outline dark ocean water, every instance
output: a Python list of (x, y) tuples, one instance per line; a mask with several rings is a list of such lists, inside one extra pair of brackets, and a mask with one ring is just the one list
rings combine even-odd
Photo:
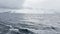
[(60, 15), (58, 14), (29, 14), (15, 13), (0, 13), (0, 34), (60, 34)]

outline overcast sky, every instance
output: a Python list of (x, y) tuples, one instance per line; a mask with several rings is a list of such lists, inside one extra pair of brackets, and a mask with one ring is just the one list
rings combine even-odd
[[(23, 4), (23, 7), (27, 8), (28, 6), (29, 8), (34, 8), (34, 9), (36, 8), (39, 9), (39, 10), (36, 11), (34, 10), (32, 11), (23, 10), (33, 14), (32, 13), (35, 12), (35, 13), (54, 13), (54, 11), (57, 11), (58, 12), (60, 10), (60, 0), (25, 0), (24, 4)], [(40, 10), (41, 8), (44, 9), (43, 11)], [(48, 11), (46, 10), (45, 9), (49, 9)], [(52, 11), (51, 9), (53, 9)], [(50, 10), (50, 11), (49, 11)]]
[(24, 7), (29, 7), (42, 8), (60, 8), (60, 0), (0, 0), (0, 7), (3, 8), (20, 8), (22, 5), (22, 3)]
[(22, 4), (23, 4), (24, 0), (0, 0), (0, 8), (21, 8)]
[[(46, 9), (47, 8), (47, 9), (60, 9), (60, 0), (0, 0), (0, 8), (8, 8), (9, 9), (9, 8), (16, 8), (17, 9), (17, 8), (21, 8), (22, 6), (23, 8), (30, 8), (31, 9), (31, 8), (43, 8), (43, 9)], [(24, 11), (25, 13), (26, 11)], [(28, 10), (27, 10), (28, 13)], [(24, 10), (25, 10), (25, 9)], [(32, 12), (32, 11), (31, 12)]]
[(60, 0), (26, 0), (25, 3), (24, 7), (25, 6), (28, 7), (26, 6), (31, 7), (42, 8), (58, 8), (56, 9), (60, 8)]

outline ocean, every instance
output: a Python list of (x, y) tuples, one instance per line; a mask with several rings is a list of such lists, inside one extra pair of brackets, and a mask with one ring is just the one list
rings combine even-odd
[(30, 14), (18, 13), (14, 13), (2, 12), (4, 13), (0, 13), (0, 34), (60, 34), (60, 14)]

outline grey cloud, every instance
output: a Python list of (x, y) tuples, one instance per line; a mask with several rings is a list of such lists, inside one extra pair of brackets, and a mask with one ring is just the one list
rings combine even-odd
[(0, 8), (8, 8), (9, 10), (9, 8), (13, 9), (17, 9), (21, 8), (24, 1), (25, 0), (0, 0)]

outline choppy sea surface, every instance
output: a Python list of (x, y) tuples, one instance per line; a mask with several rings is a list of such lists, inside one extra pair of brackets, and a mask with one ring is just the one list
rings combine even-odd
[(0, 34), (60, 34), (60, 14), (30, 14), (16, 13), (0, 13)]

